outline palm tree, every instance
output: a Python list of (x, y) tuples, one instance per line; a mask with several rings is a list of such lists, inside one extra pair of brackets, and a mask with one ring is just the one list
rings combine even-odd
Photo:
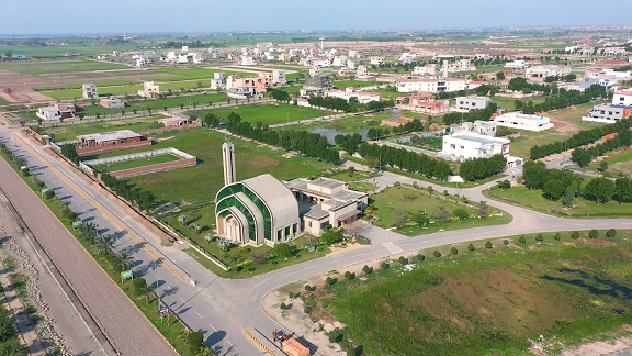
[(98, 230), (96, 226), (92, 221), (88, 223), (81, 226), (81, 237), (85, 238), (90, 244), (94, 245), (96, 237), (98, 236)]
[(112, 235), (108, 234), (106, 235), (101, 235), (97, 240), (95, 244), (97, 251), (98, 254), (107, 254), (111, 252), (114, 243), (114, 239)]
[(127, 270), (132, 263), (134, 262), (134, 258), (132, 257), (131, 253), (127, 252), (123, 252), (120, 256), (120, 262), (123, 270)]

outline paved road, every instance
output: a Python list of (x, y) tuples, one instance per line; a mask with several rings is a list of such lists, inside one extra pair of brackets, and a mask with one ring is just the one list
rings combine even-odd
[[(28, 140), (22, 140), (19, 135), (12, 135), (6, 131), (0, 131), (0, 140), (11, 140), (11, 147), (27, 157), (29, 165), (48, 186), (57, 189), (61, 197), (68, 197), (72, 209), (81, 212), (80, 217), (83, 221), (92, 220), (98, 223), (104, 232), (115, 233), (118, 237), (116, 251), (131, 251), (136, 259), (134, 270), (145, 277), (151, 283), (157, 283), (159, 294), (192, 329), (205, 333), (207, 345), (221, 346), (223, 355), (251, 355), (261, 352), (241, 333), (246, 326), (251, 325), (267, 333), (278, 327), (260, 308), (261, 298), (270, 291), (283, 285), (333, 269), (343, 269), (348, 266), (403, 253), (416, 253), (419, 249), (515, 234), (590, 229), (631, 228), (632, 220), (565, 220), (498, 202), (488, 200), (489, 204), (511, 213), (515, 219), (509, 224), (461, 231), (440, 233), (411, 237), (385, 232), (373, 226), (370, 233), (384, 237), (373, 245), (347, 252), (331, 255), (296, 266), (289, 267), (246, 280), (227, 280), (218, 278), (176, 247), (159, 247), (159, 238), (141, 224), (131, 218), (128, 212), (108, 199), (96, 188), (70, 168), (45, 152), (43, 148)], [(482, 195), (482, 191), (493, 183), (472, 189), (462, 190), (462, 194), (473, 200), (487, 200)], [(406, 182), (410, 179), (388, 173), (379, 178), (385, 185), (395, 181)], [(435, 187), (435, 190), (455, 192), (455, 188)], [(199, 282), (195, 287), (190, 284), (189, 278)], [(427, 182), (417, 181), (420, 186), (428, 186)], [(156, 264), (158, 256), (164, 262)]]
[(75, 293), (117, 351), (126, 355), (169, 355), (174, 353), (172, 348), (101, 268), (96, 264), (92, 258), (66, 229), (4, 160), (0, 160), (0, 188), (11, 202), (56, 265)]

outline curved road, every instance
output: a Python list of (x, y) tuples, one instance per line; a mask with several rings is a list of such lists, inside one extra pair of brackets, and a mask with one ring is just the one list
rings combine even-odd
[[(596, 229), (629, 229), (632, 225), (632, 219), (618, 220), (574, 220), (562, 219), (484, 198), (481, 192), (495, 183), (471, 189), (464, 189), (459, 192), (473, 201), (487, 200), (489, 204), (512, 214), (514, 220), (510, 224), (408, 237), (374, 227), (370, 228), (369, 235), (381, 243), (328, 256), (245, 280), (230, 280), (219, 278), (203, 267), (176, 246), (160, 247), (158, 236), (133, 219), (128, 212), (106, 197), (89, 181), (67, 165), (47, 152), (45, 148), (17, 133), (0, 129), (0, 140), (10, 142), (10, 147), (27, 158), (28, 165), (49, 188), (56, 189), (58, 196), (69, 200), (71, 209), (78, 212), (83, 221), (95, 221), (104, 233), (114, 233), (117, 237), (116, 252), (130, 251), (136, 260), (133, 270), (157, 288), (158, 293), (179, 317), (193, 329), (204, 332), (207, 344), (221, 349), (220, 355), (252, 355), (262, 352), (242, 333), (246, 327), (251, 325), (267, 334), (280, 326), (267, 317), (260, 307), (261, 300), (269, 291), (292, 282), (334, 269), (339, 269), (396, 254), (416, 253), (419, 249), (488, 238), (527, 233)], [(377, 178), (379, 185), (389, 185), (396, 181), (412, 183), (413, 179), (387, 173)], [(437, 191), (447, 190), (454, 193), (456, 189), (434, 186)], [(416, 181), (419, 186), (429, 186), (428, 182)], [(191, 279), (198, 283), (194, 286), (190, 283)]]

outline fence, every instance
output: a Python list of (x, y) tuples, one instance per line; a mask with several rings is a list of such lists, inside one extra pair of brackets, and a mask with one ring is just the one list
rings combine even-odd
[(86, 165), (91, 166), (110, 164), (131, 160), (136, 159), (170, 154), (184, 159), (191, 158), (195, 158), (194, 156), (183, 152), (178, 149), (171, 147), (144, 152), (136, 153), (116, 156), (97, 159), (88, 160), (80, 162)]

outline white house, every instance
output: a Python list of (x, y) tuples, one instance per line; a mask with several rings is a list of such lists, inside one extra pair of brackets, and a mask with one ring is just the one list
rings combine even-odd
[(531, 115), (518, 112), (509, 112), (504, 114), (499, 115), (494, 118), (494, 122), (498, 125), (527, 131), (538, 132), (544, 131), (554, 127), (554, 126), (550, 121), (550, 117), (539, 115)]
[(248, 99), (258, 99), (262, 98), (262, 94), (260, 94), (255, 86), (243, 86), (239, 87), (230, 88), (227, 93), (227, 97), (230, 98), (245, 100)]
[(46, 121), (51, 121), (65, 119), (74, 119), (76, 112), (76, 106), (72, 103), (57, 103), (49, 107), (38, 108), (36, 112), (36, 116)]
[(617, 91), (613, 93), (612, 104), (616, 104), (630, 106), (632, 105), (632, 89), (623, 89), (625, 90)]
[(272, 69), (272, 80), (273, 84), (282, 85), (286, 85), (287, 81), (286, 80), (286, 74), (285, 70), (279, 69)]
[(138, 96), (146, 98), (156, 98), (160, 92), (158, 84), (157, 86), (154, 81), (145, 81), (144, 84), (144, 89), (138, 91)]
[(481, 110), (486, 108), (492, 101), (490, 98), (484, 97), (469, 96), (467, 97), (458, 97), (454, 100), (456, 100), (456, 109), (460, 111), (464, 111), (468, 112), (471, 110)]
[(97, 99), (98, 97), (98, 89), (95, 85), (91, 84), (83, 84), (82, 87), (82, 98), (85, 99)]
[(245, 66), (250, 66), (258, 64), (255, 62), (253, 57), (249, 55), (241, 55), (240, 58), (240, 65)]
[(614, 123), (624, 119), (628, 119), (630, 116), (632, 110), (632, 106), (619, 104), (609, 104), (597, 104), (591, 109), (587, 111), (587, 115), (582, 117), (582, 121), (588, 122), (609, 123)]
[(440, 79), (401, 79), (396, 81), (397, 88), (398, 92), (431, 92), (454, 91), (465, 90), (466, 86), (466, 80), (462, 78), (442, 78)]
[(455, 134), (442, 136), (443, 138), (441, 154), (462, 160), (476, 158), (487, 158), (499, 154), (508, 156), (510, 152), (510, 143), (509, 139), (499, 137), (495, 137), (473, 133), (460, 132)]
[(376, 93), (368, 92), (363, 92), (358, 88), (348, 87), (344, 90), (328, 90), (328, 97), (340, 98), (348, 101), (352, 98), (357, 98), (359, 102), (364, 104), (373, 101), (380, 101), (381, 99), (380, 94)]
[(437, 64), (428, 64), (424, 66), (416, 66), (412, 72), (412, 74), (422, 76), (435, 76), (439, 74), (440, 70), (440, 66)]
[(522, 59), (516, 59), (511, 62), (509, 62), (505, 64), (505, 68), (511, 68), (520, 69), (530, 66)]
[(370, 57), (370, 64), (373, 65), (379, 66), (384, 64), (384, 57), (380, 57), (382, 56), (378, 57)]
[(540, 66), (534, 66), (526, 69), (526, 78), (545, 78), (551, 76), (561, 76), (571, 74), (571, 67), (567, 66), (549, 65), (544, 65)]

